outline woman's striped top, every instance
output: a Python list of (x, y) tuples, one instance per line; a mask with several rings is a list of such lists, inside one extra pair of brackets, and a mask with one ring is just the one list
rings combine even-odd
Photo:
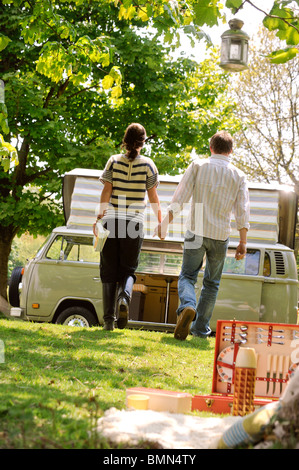
[(139, 155), (133, 161), (129, 161), (125, 155), (115, 155), (110, 157), (101, 176), (100, 180), (102, 183), (109, 182), (113, 185), (112, 193), (109, 205), (103, 220), (110, 218), (120, 218), (128, 220), (134, 219), (139, 222), (143, 222), (143, 214), (146, 204), (145, 199), (146, 191), (158, 185), (158, 171), (154, 163), (150, 158)]

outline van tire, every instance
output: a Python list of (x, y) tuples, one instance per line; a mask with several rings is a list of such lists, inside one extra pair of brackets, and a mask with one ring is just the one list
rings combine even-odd
[(10, 305), (14, 307), (18, 307), (20, 306), (19, 285), (21, 283), (22, 277), (22, 271), (23, 267), (15, 267), (12, 272), (9, 283), (8, 296)]
[(85, 327), (98, 326), (98, 322), (92, 312), (86, 308), (78, 306), (73, 306), (67, 308), (60, 313), (57, 318), (55, 324), (61, 324), (69, 326), (74, 326)]

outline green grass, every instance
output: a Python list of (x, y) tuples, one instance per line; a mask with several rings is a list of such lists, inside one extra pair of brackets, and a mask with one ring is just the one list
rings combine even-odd
[(215, 337), (204, 339), (189, 337), (183, 342), (176, 341), (172, 334), (139, 330), (116, 330), (108, 333), (101, 328), (80, 329), (57, 325), (25, 322), (0, 318), (0, 339), (4, 344), (5, 353), (4, 362), (0, 364), (0, 448), (75, 448), (79, 449), (110, 448), (108, 443), (93, 431), (97, 420), (108, 409), (112, 407), (119, 409), (125, 408), (126, 389), (130, 387), (145, 387), (186, 392), (193, 394), (206, 394), (211, 393), (214, 355)]

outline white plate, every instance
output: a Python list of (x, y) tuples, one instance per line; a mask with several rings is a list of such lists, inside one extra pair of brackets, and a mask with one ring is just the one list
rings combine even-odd
[(216, 362), (220, 361), (224, 364), (223, 365), (217, 364), (217, 370), (222, 382), (227, 382), (231, 383), (232, 381), (233, 369), (228, 367), (225, 367), (225, 364), (229, 365), (233, 365), (234, 353), (234, 346), (229, 346), (222, 350), (219, 354)]

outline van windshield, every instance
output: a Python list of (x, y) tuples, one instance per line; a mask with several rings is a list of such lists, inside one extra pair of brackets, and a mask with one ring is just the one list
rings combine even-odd
[(39, 257), (43, 248), (48, 241), (51, 236), (51, 234), (49, 234), (46, 238), (42, 244), (39, 248), (37, 252), (34, 257), (35, 258)]
[(92, 238), (90, 237), (70, 236), (72, 235), (64, 236), (60, 235), (55, 238), (46, 255), (47, 259), (66, 261), (86, 262), (90, 262), (99, 263), (99, 253), (95, 251), (93, 247)]

